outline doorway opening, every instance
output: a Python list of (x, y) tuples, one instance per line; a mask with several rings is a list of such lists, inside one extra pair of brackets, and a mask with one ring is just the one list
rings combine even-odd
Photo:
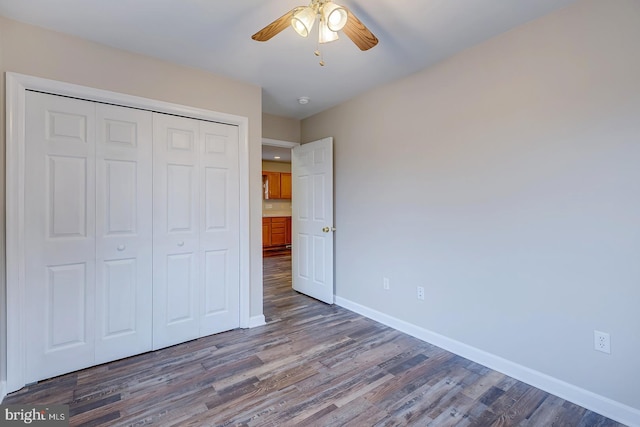
[(290, 254), (292, 241), (291, 230), (291, 217), (293, 202), (292, 198), (291, 165), (291, 149), (300, 144), (291, 142), (265, 139), (262, 146), (262, 199), (263, 257), (272, 256), (284, 253)]
[[(288, 286), (291, 287), (291, 217), (293, 202), (291, 191), (291, 150), (300, 144), (292, 142), (268, 139), (263, 139), (262, 144), (262, 209), (263, 273), (266, 280), (268, 273), (274, 275), (269, 266), (276, 264), (279, 272), (276, 276), (288, 276)], [(274, 285), (267, 280), (263, 281), (263, 296), (265, 300), (270, 295), (269, 287)], [(275, 314), (269, 312), (265, 303), (265, 317), (267, 321)]]

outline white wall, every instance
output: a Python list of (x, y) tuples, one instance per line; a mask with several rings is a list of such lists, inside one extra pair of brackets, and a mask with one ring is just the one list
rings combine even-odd
[[(640, 2), (636, 0), (580, 0), (575, 4), (477, 46), (418, 74), (379, 88), (302, 122), (302, 141), (335, 137), (336, 296), (533, 370), (625, 407), (640, 420), (640, 340), (640, 49)], [(608, 355), (593, 350), (593, 329), (610, 332), (612, 353)], [(417, 285), (426, 287), (426, 301), (416, 301)], [(382, 276), (390, 277), (391, 291), (382, 289)]]

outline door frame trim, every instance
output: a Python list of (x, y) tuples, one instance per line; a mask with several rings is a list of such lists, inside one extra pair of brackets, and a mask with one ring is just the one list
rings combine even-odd
[(273, 146), (278, 147), (289, 148), (293, 148), (302, 144), (299, 143), (281, 140), (272, 139), (266, 138), (262, 138), (262, 145)]
[(240, 190), (239, 229), (240, 265), (240, 299), (239, 316), (240, 327), (247, 329), (250, 325), (250, 215), (248, 117), (218, 112), (78, 85), (11, 72), (6, 72), (6, 259), (6, 374), (6, 392), (17, 391), (25, 385), (25, 355), (26, 347), (24, 337), (26, 323), (23, 307), (27, 297), (24, 292), (25, 276), (24, 216), (25, 184), (25, 99), (27, 89), (64, 96), (146, 110), (239, 126), (239, 168)]

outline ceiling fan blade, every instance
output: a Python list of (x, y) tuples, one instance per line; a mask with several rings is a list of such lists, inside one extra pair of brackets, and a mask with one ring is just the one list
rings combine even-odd
[(342, 31), (363, 51), (370, 49), (378, 44), (378, 40), (374, 34), (349, 10), (347, 8), (348, 19), (346, 24)]
[(294, 13), (298, 11), (301, 7), (296, 7), (271, 23), (256, 33), (251, 37), (254, 40), (264, 42), (269, 40), (273, 37), (278, 34), (285, 29), (291, 24), (291, 19)]

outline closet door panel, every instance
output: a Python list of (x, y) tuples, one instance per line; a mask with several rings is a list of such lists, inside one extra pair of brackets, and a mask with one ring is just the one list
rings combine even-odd
[(97, 293), (96, 316), (97, 321), (96, 362), (100, 363), (148, 351), (152, 348), (152, 130), (152, 112), (101, 104), (96, 104), (97, 137), (96, 148), (97, 183), (96, 250), (96, 279)]
[(24, 325), (26, 381), (37, 381), (114, 360), (239, 327), (239, 127), (28, 91), (26, 97), (24, 221), (25, 229)]
[(239, 136), (237, 126), (207, 122), (201, 122), (201, 135), (203, 143), (200, 150), (201, 168), (201, 180), (203, 207), (200, 213), (200, 258), (204, 265), (200, 273), (201, 335), (208, 335), (232, 329), (239, 326), (239, 177)]
[(25, 176), (25, 248), (25, 309), (27, 322), (25, 326), (26, 364), (26, 381), (31, 382), (91, 366), (94, 361), (95, 241), (95, 120), (95, 105), (90, 102), (27, 91), (26, 96), (25, 158), (25, 167), (28, 172)]
[[(179, 325), (184, 322), (192, 322), (197, 313), (194, 313), (192, 301), (194, 300), (193, 288), (190, 286), (183, 286), (180, 284), (193, 282), (194, 267), (196, 262), (194, 253), (190, 252), (183, 253), (167, 254), (166, 259), (166, 263), (167, 287), (166, 291), (168, 304), (165, 322), (168, 326)], [(187, 339), (196, 337), (195, 332), (192, 334), (187, 335)]]
[(154, 113), (154, 161), (153, 174), (154, 180), (153, 201), (154, 209), (153, 232), (154, 249), (153, 260), (153, 348), (157, 349), (200, 337), (198, 305), (199, 237), (200, 184), (198, 179), (199, 159), (199, 123), (195, 120)]

